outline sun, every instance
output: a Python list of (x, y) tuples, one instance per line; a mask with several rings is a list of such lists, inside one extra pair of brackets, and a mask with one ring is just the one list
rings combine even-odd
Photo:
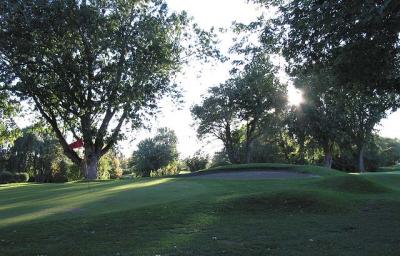
[(303, 92), (301, 90), (297, 89), (292, 85), (289, 85), (288, 88), (288, 104), (292, 106), (297, 106), (301, 104), (304, 100), (303, 96)]

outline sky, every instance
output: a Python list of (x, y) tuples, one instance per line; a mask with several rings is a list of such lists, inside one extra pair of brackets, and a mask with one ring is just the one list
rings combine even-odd
[[(120, 143), (122, 151), (127, 155), (131, 154), (140, 140), (153, 135), (157, 128), (164, 127), (168, 127), (172, 129), (176, 132), (179, 142), (178, 147), (181, 157), (185, 157), (194, 153), (198, 150), (202, 150), (207, 153), (211, 154), (221, 149), (223, 145), (218, 141), (211, 138), (203, 141), (199, 141), (196, 136), (196, 130), (190, 112), (190, 107), (195, 104), (201, 102), (202, 96), (206, 93), (208, 88), (225, 81), (229, 76), (230, 63), (223, 64), (195, 66), (188, 69), (186, 73), (178, 78), (182, 88), (185, 103), (178, 110), (175, 104), (166, 100), (161, 103), (162, 108), (159, 115), (151, 123), (152, 131), (143, 130), (132, 134), (128, 139)], [(255, 20), (260, 15), (263, 10), (256, 5), (249, 3), (245, 0), (166, 0), (171, 11), (187, 11), (202, 28), (207, 29), (212, 27), (219, 28), (229, 28), (233, 21), (248, 23)], [(400, 130), (397, 128), (400, 124), (400, 112), (396, 112), (383, 121), (379, 127), (381, 136), (396, 138), (400, 138)], [(233, 34), (227, 33), (220, 37), (222, 50), (226, 50), (233, 44)], [(289, 85), (289, 104), (297, 104), (301, 99), (301, 93)], [(280, 73), (282, 80), (287, 81), (287, 75)], [(198, 71), (202, 73), (200, 77)]]
[[(231, 67), (229, 63), (221, 63), (213, 65), (209, 64), (203, 65), (194, 65), (186, 69), (186, 72), (178, 77), (178, 81), (183, 91), (184, 104), (179, 105), (167, 99), (162, 100), (160, 112), (149, 124), (150, 130), (142, 130), (126, 133), (126, 139), (119, 143), (120, 150), (127, 156), (130, 156), (140, 141), (148, 137), (153, 136), (157, 128), (166, 127), (172, 129), (176, 132), (178, 139), (178, 150), (182, 158), (192, 154), (199, 150), (211, 154), (221, 149), (222, 145), (219, 141), (210, 138), (202, 141), (198, 140), (196, 134), (196, 128), (190, 113), (190, 107), (197, 103), (201, 102), (202, 96), (206, 93), (208, 88), (223, 82), (229, 77), (229, 71)], [(207, 29), (212, 27), (219, 28), (229, 28), (233, 21), (247, 23), (253, 21), (261, 14), (262, 10), (245, 0), (166, 0), (171, 11), (179, 11), (186, 10), (202, 28)], [(378, 128), (382, 136), (394, 138), (400, 138), (400, 110), (382, 121)], [(225, 51), (232, 45), (234, 36), (229, 32), (220, 37), (221, 42), (220, 47)], [(288, 91), (289, 95), (289, 102), (296, 105), (301, 99), (301, 93), (290, 86)], [(287, 76), (281, 72), (279, 76), (283, 81), (287, 81)], [(30, 123), (26, 119), (23, 123)]]

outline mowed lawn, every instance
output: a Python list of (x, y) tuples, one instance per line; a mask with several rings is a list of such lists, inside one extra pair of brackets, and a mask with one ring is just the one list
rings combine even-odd
[(56, 184), (13, 184), (0, 186), (0, 255), (287, 255), (400, 255), (400, 175), (395, 172), (361, 176), (344, 174), (311, 166), (303, 167), (299, 166), (290, 170), (318, 174), (320, 178), (303, 178), (287, 180), (243, 180), (197, 179), (193, 177), (161, 178), (103, 182)]

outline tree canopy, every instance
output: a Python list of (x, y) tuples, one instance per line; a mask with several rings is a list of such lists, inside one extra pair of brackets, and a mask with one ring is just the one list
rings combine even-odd
[[(170, 13), (165, 2), (160, 0), (142, 1), (93, 0), (73, 1), (32, 0), (16, 2), (7, 0), (0, 3), (0, 87), (18, 97), (31, 100), (42, 116), (53, 129), (66, 155), (75, 163), (81, 167), (87, 178), (96, 179), (99, 158), (112, 148), (121, 135), (120, 131), (125, 122), (136, 128), (141, 125), (145, 115), (152, 114), (157, 107), (157, 101), (163, 96), (177, 94), (174, 78), (189, 56), (198, 56), (202, 58), (218, 53), (212, 46), (213, 39), (211, 34), (200, 29), (196, 26), (190, 26), (190, 20), (185, 13)], [(72, 136), (75, 140), (84, 139), (84, 156), (81, 156), (68, 146), (67, 136)], [(186, 46), (194, 44), (196, 49), (192, 51)]]

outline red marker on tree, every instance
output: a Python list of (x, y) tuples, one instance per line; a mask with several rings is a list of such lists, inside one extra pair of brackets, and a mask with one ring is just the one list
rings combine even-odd
[(70, 144), (69, 145), (70, 148), (73, 149), (80, 148), (84, 146), (84, 143), (82, 139), (78, 139), (78, 140)]

